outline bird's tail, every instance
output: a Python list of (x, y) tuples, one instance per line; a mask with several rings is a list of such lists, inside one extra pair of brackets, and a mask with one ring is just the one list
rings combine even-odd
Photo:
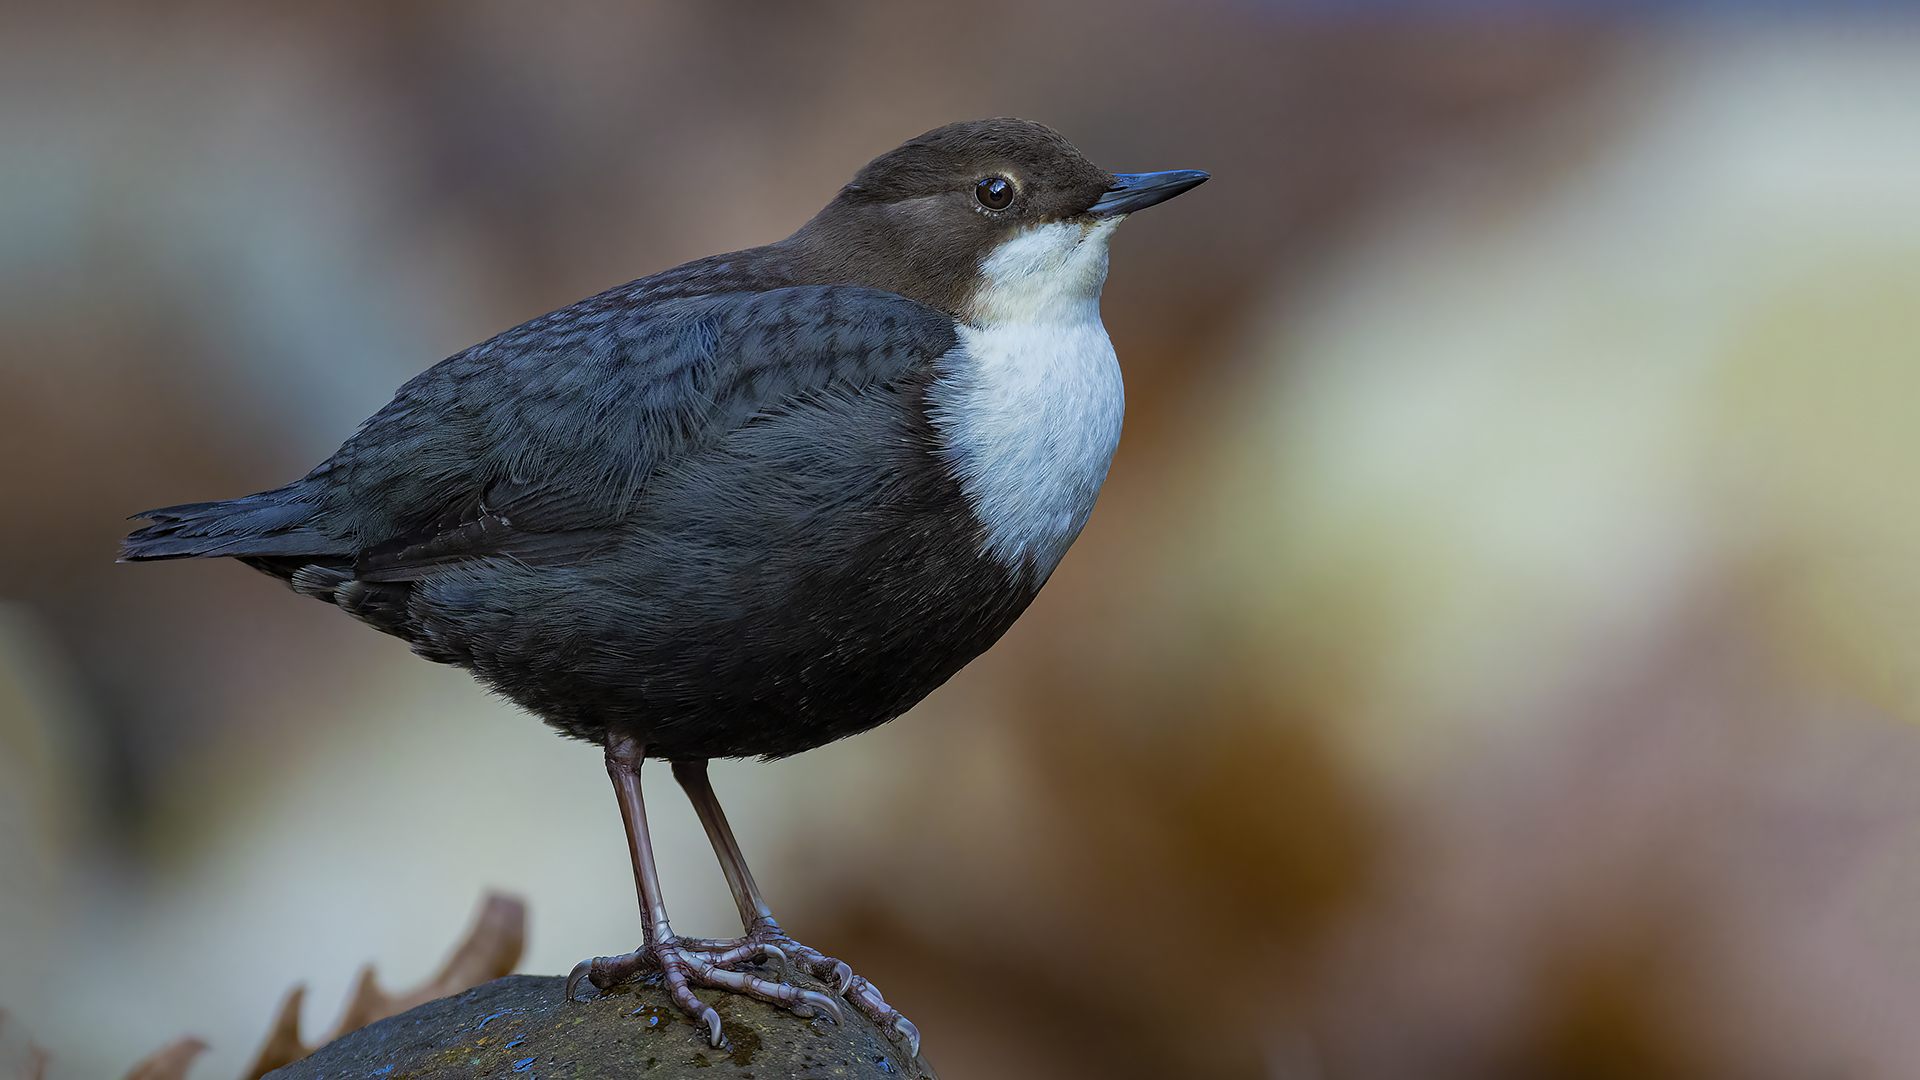
[(312, 492), (297, 484), (233, 500), (176, 505), (132, 515), (153, 523), (132, 533), (124, 540), (120, 562), (178, 558), (312, 556), (346, 552), (346, 546), (316, 527), (317, 506)]

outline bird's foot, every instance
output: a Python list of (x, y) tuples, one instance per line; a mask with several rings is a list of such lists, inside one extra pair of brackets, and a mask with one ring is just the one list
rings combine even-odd
[(708, 1041), (716, 1048), (721, 1045), (721, 1022), (717, 1011), (693, 994), (693, 987), (721, 989), (750, 996), (781, 1006), (803, 1017), (826, 1016), (838, 1023), (845, 1019), (838, 1003), (827, 994), (735, 970), (740, 965), (771, 958), (790, 974), (790, 965), (777, 945), (747, 941), (719, 942), (674, 937), (620, 956), (599, 957), (579, 963), (570, 974), (566, 986), (567, 997), (573, 1000), (583, 980), (602, 990), (612, 989), (647, 971), (660, 971), (668, 993), (679, 1007), (707, 1029)]
[[(826, 1015), (838, 1023), (844, 1018), (834, 997), (790, 984), (796, 967), (830, 986), (869, 1019), (905, 1046), (909, 1058), (917, 1057), (921, 1038), (916, 1026), (888, 1004), (873, 983), (853, 973), (847, 964), (788, 937), (772, 919), (759, 920), (745, 937), (734, 939), (676, 938), (620, 956), (594, 958), (576, 965), (565, 987), (570, 1000), (584, 981), (601, 990), (612, 989), (648, 971), (660, 971), (673, 1001), (708, 1029), (709, 1042), (720, 1046), (719, 1014), (692, 994), (692, 986), (723, 989), (759, 998), (806, 1017)], [(739, 965), (769, 961), (781, 971), (781, 982), (733, 970)]]
[(790, 979), (793, 967), (797, 967), (831, 986), (865, 1016), (905, 1046), (910, 1059), (918, 1056), (921, 1035), (915, 1025), (885, 1001), (877, 987), (863, 977), (855, 975), (847, 964), (787, 936), (772, 918), (763, 918), (756, 921), (745, 937), (729, 940), (703, 939), (682, 939), (687, 946), (718, 953), (756, 946), (783, 971), (784, 977)]

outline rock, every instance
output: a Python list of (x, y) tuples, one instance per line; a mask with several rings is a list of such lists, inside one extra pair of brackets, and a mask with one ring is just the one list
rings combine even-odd
[(847, 1024), (804, 1019), (758, 1000), (719, 991), (701, 992), (721, 1015), (724, 1046), (716, 1049), (654, 981), (623, 987), (590, 1001), (565, 1001), (563, 978), (512, 975), (425, 1004), (339, 1037), (305, 1058), (268, 1074), (274, 1080), (461, 1080), (479, 1077), (530, 1080), (643, 1077), (647, 1080), (734, 1080), (936, 1080), (924, 1059), (910, 1061), (866, 1018), (846, 1006)]

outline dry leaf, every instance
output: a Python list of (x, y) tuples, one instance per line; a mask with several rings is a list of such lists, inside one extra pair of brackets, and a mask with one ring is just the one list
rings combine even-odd
[[(373, 1022), (511, 973), (521, 957), (525, 938), (526, 906), (521, 900), (498, 893), (488, 893), (469, 931), (432, 979), (411, 990), (389, 995), (378, 986), (371, 964), (363, 967), (336, 1028), (319, 1046)], [(299, 1021), (305, 994), (305, 984), (297, 984), (284, 997), (259, 1050), (241, 1080), (256, 1080), (273, 1070), (308, 1056), (316, 1047), (307, 1047), (300, 1038)], [(177, 1040), (138, 1062), (123, 1080), (185, 1080), (194, 1059), (208, 1047), (199, 1039), (188, 1037)], [(47, 1054), (29, 1045), (30, 1061), (16, 1080), (43, 1080)], [(6, 1015), (0, 1011), (0, 1026)]]
[(185, 1080), (194, 1060), (207, 1049), (207, 1044), (198, 1038), (184, 1037), (172, 1042), (135, 1064), (125, 1076), (125, 1080)]
[(241, 1075), (250, 1080), (308, 1055), (312, 1050), (303, 1045), (299, 1036), (299, 1019), (305, 992), (305, 984), (297, 984), (286, 994), (272, 1022), (266, 1039), (257, 1053), (255, 1059)]
[(329, 1041), (378, 1020), (512, 973), (524, 949), (526, 912), (523, 901), (492, 892), (485, 899), (470, 931), (432, 979), (410, 991), (388, 995), (378, 987), (371, 964), (362, 968), (356, 987)]
[(299, 1018), (305, 987), (296, 985), (286, 996), (254, 1061), (242, 1075), (242, 1080), (256, 1080), (272, 1070), (305, 1057), (320, 1045), (376, 1021), (511, 973), (524, 949), (526, 912), (523, 901), (498, 893), (488, 893), (468, 933), (433, 978), (409, 991), (389, 995), (378, 986), (372, 965), (364, 965), (334, 1031), (314, 1047), (306, 1047), (299, 1035)]

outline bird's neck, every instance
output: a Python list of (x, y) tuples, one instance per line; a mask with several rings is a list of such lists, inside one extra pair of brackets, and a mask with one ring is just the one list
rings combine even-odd
[(974, 327), (1098, 325), (1098, 303), (1108, 268), (1108, 246), (1117, 218), (1089, 222), (1061, 221), (1029, 227), (1007, 238), (981, 260), (975, 286), (962, 308), (963, 321)]
[(888, 213), (874, 207), (834, 202), (789, 238), (769, 246), (790, 261), (796, 284), (842, 284), (863, 286), (900, 295), (957, 318), (970, 292), (978, 260), (977, 253), (945, 247), (946, 241), (903, 226), (912, 219), (910, 214)]

